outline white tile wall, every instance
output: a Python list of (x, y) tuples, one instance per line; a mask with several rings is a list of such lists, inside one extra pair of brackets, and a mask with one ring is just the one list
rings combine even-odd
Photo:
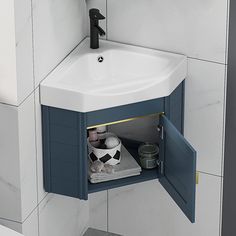
[(17, 80), (18, 101), (18, 105), (32, 92), (34, 87), (33, 68), (33, 54), (32, 35), (32, 31), (31, 8), (31, 0), (24, 0), (22, 1), (14, 0), (15, 6), (15, 15), (16, 47), (16, 58)]
[(32, 213), (25, 221), (22, 225), (22, 234), (25, 236), (39, 236), (38, 219), (38, 209), (36, 208)]
[(84, 38), (86, 34), (86, 6), (84, 0), (69, 0), (65, 1), (61, 0), (57, 1), (41, 0), (33, 0), (33, 15), (34, 47), (35, 71), (35, 87), (37, 87), (39, 83), (61, 60)]
[(227, 10), (227, 1), (217, 0), (196, 1), (192, 0), (170, 0), (166, 1), (158, 0), (149, 0), (148, 2), (141, 0), (127, 0), (123, 1), (107, 0), (108, 8), (107, 16), (108, 20), (108, 38), (112, 40), (170, 51), (183, 53), (191, 57), (224, 63), (226, 51), (226, 32)]
[(1, 31), (0, 56), (0, 63), (1, 67), (0, 74), (0, 102), (12, 104), (17, 104), (17, 90), (16, 71), (16, 67), (15, 36), (15, 31), (14, 8), (14, 0), (4, 0), (6, 1), (1, 1), (0, 6), (0, 27)]
[(88, 226), (89, 214), (88, 201), (81, 201), (77, 199), (62, 196), (53, 194), (48, 194), (44, 200), (40, 203), (39, 208), (39, 228), (40, 236), (66, 236), (64, 235), (73, 236), (77, 236), (81, 235), (86, 230)]
[(36, 154), (35, 131), (35, 122), (34, 99), (34, 94), (30, 94), (32, 95), (18, 108), (19, 136), (19, 147), (20, 171), (21, 201), (22, 221), (26, 219), (26, 218), (32, 211), (37, 205), (37, 190), (36, 167)]
[(0, 161), (0, 193), (0, 217), (11, 220), (22, 222), (37, 205), (36, 165), (35, 134), (34, 97), (32, 94), (19, 108), (1, 104), (0, 107), (1, 112), (0, 121), (0, 133), (5, 134), (5, 136), (1, 138), (0, 145), (1, 158)]
[(45, 197), (47, 193), (45, 191), (43, 185), (43, 163), (42, 136), (42, 126), (41, 111), (40, 96), (39, 89), (38, 87), (35, 91), (35, 105), (36, 123), (36, 139), (37, 149), (36, 147), (37, 153), (37, 175), (38, 193), (38, 203)]
[(89, 195), (89, 227), (105, 231), (107, 231), (107, 220), (108, 222), (107, 213), (107, 191), (104, 191), (95, 193)]
[(223, 138), (224, 139), (223, 133), (224, 125), (224, 107), (225, 73), (226, 66), (215, 63), (211, 63), (198, 60), (188, 59), (188, 78), (186, 79), (185, 110), (185, 136), (196, 149), (197, 151), (197, 169), (201, 171), (217, 175), (222, 175)]
[(3, 25), (1, 25), (1, 44), (0, 49), (1, 53), (0, 58), (1, 69), (0, 74), (0, 102), (1, 102), (13, 105), (19, 105), (33, 90), (33, 58), (32, 35), (31, 6), (31, 0), (18, 1), (16, 0), (11, 0), (9, 1), (3, 1), (1, 7), (1, 21)]
[(209, 235), (220, 236), (219, 231), (220, 207), (220, 199), (221, 177), (217, 177), (205, 174), (200, 174), (200, 181), (197, 187), (196, 212), (196, 223), (191, 224), (161, 185), (155, 180), (143, 183), (124, 187), (112, 190), (109, 190), (109, 205), (108, 212), (109, 224), (108, 228), (110, 232), (118, 233), (127, 236), (154, 236), (158, 235), (165, 236), (181, 236), (185, 235), (198, 236), (204, 236)]
[(18, 110), (16, 107), (0, 104), (0, 141), (0, 218), (11, 219), (11, 220), (20, 221), (21, 217), (21, 202), (20, 179), (20, 172), (19, 167), (20, 163), (19, 156), (19, 149), (18, 140), (19, 136), (18, 131)]

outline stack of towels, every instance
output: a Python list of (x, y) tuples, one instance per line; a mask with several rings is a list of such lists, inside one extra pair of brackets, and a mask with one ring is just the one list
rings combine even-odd
[(88, 177), (90, 182), (93, 183), (97, 183), (102, 182), (119, 179), (133, 176), (140, 175), (140, 174), (142, 170), (141, 168), (136, 161), (123, 145), (122, 144), (121, 151), (121, 160), (120, 164), (113, 166), (101, 163), (91, 163), (89, 160)]

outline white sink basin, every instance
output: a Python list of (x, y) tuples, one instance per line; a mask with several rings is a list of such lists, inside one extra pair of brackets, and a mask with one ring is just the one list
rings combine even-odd
[[(162, 97), (170, 95), (175, 88), (185, 79), (187, 72), (187, 56), (127, 45), (104, 40), (100, 40), (100, 48), (95, 50), (89, 48), (89, 38), (86, 38), (40, 85), (41, 104), (56, 107), (82, 112), (86, 112), (128, 104)], [(103, 62), (98, 62), (98, 57), (103, 57)]]

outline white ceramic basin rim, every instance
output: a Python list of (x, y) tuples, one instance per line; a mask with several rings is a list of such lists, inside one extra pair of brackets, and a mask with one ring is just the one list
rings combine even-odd
[(187, 70), (187, 60), (185, 56), (166, 52), (127, 45), (108, 41), (100, 40), (100, 49), (94, 50), (89, 48), (89, 38), (87, 38), (40, 84), (41, 99), (41, 103), (45, 105), (78, 111), (85, 112), (133, 103), (152, 99), (167, 96), (183, 81), (186, 76)]

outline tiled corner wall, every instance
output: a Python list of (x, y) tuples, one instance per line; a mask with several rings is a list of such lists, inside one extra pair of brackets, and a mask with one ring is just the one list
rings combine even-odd
[(200, 173), (200, 181), (197, 187), (196, 212), (196, 224), (190, 224), (172, 200), (157, 181), (152, 181), (124, 187), (95, 194), (90, 197), (90, 226), (100, 229), (128, 236), (153, 236), (158, 235), (167, 236), (171, 235), (178, 236), (204, 236), (209, 235), (220, 236), (221, 226), (221, 194), (223, 175), (224, 116), (227, 55), (227, 37), (228, 7), (229, 1), (225, 0), (206, 1), (172, 0), (165, 1), (157, 0), (146, 1), (142, 0), (87, 0), (87, 8), (98, 7), (106, 17), (106, 22), (102, 22), (107, 32), (106, 38), (110, 40), (157, 49), (186, 54), (188, 58), (188, 76), (186, 80), (185, 115), (185, 136), (196, 149), (198, 153), (197, 168)]
[[(11, 45), (12, 51), (6, 56), (13, 68), (6, 68), (6, 73), (12, 71), (7, 87), (11, 89), (9, 99), (0, 88), (0, 133), (7, 135), (0, 142), (0, 223), (21, 232), (26, 236), (79, 236), (86, 227), (89, 219), (90, 226), (129, 236), (154, 236), (158, 234), (165, 236), (173, 235), (178, 236), (196, 235), (201, 236), (209, 235), (220, 236), (221, 199), (223, 150), (223, 137), (226, 59), (228, 0), (207, 0), (203, 1), (175, 0), (121, 0), (63, 0), (59, 1), (41, 0), (7, 0), (10, 17), (9, 22), (12, 31), (3, 39)], [(89, 203), (71, 198), (45, 193), (43, 189), (42, 172), (41, 114), (39, 99), (39, 82), (88, 34), (87, 21), (87, 9), (96, 6), (108, 17), (101, 25), (107, 31), (106, 39), (186, 54), (189, 58), (188, 77), (186, 81), (186, 90), (185, 135), (198, 151), (198, 171), (200, 171), (200, 182), (197, 188), (196, 224), (190, 224), (156, 180), (89, 195)], [(16, 35), (14, 42), (10, 42), (12, 34)], [(14, 5), (14, 16), (11, 10)], [(4, 84), (0, 79), (0, 87)], [(15, 23), (11, 21), (15, 16)]]
[[(3, 23), (6, 30), (6, 35), (1, 41), (0, 50), (6, 54), (0, 56), (1, 72), (0, 81), (0, 87), (7, 86), (5, 90), (0, 89), (0, 137), (0, 223), (22, 233), (26, 236), (78, 236), (87, 228), (89, 213), (88, 202), (52, 194), (47, 194), (43, 188), (42, 163), (41, 118), (41, 113), (39, 97), (39, 84), (54, 67), (63, 60), (66, 56), (87, 35), (86, 18), (86, 4), (84, 0), (53, 1), (49, 0), (8, 0), (0, 3), (0, 9)], [(4, 65), (4, 57), (8, 59)], [(7, 47), (4, 52), (2, 46)]]

